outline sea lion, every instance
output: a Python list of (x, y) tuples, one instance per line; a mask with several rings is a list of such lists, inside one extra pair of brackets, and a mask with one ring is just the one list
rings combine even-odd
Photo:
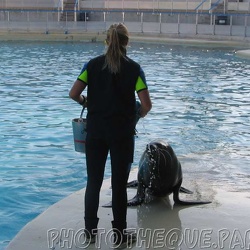
[(133, 181), (128, 183), (128, 187), (137, 186), (137, 192), (136, 196), (132, 199), (128, 201), (127, 206), (134, 206), (142, 204), (144, 201), (146, 192), (153, 196), (159, 197), (163, 197), (172, 193), (175, 204), (188, 205), (195, 205), (212, 203), (209, 201), (183, 201), (179, 199), (179, 192), (192, 193), (192, 192), (186, 189), (181, 187), (182, 181), (182, 170), (180, 162), (179, 162), (175, 153), (170, 145), (161, 140), (156, 140), (147, 144), (146, 149), (142, 155), (139, 163), (139, 167), (137, 181)]

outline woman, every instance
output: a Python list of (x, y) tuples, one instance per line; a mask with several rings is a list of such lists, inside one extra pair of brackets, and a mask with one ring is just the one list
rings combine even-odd
[[(112, 224), (115, 235), (114, 243), (119, 244), (128, 240), (125, 231), (127, 224), (127, 192), (126, 187), (134, 152), (134, 134), (136, 122), (136, 101), (135, 92), (137, 92), (141, 105), (139, 112), (140, 117), (144, 117), (151, 109), (151, 102), (144, 74), (139, 64), (130, 59), (126, 54), (126, 49), (129, 39), (128, 31), (125, 25), (120, 23), (111, 25), (107, 33), (106, 43), (108, 47), (105, 54), (92, 59), (85, 65), (70, 91), (69, 96), (81, 105), (86, 105), (87, 99), (87, 122), (86, 155), (87, 173), (88, 177), (85, 196), (85, 228), (90, 234), (90, 239), (93, 243), (95, 239), (94, 231), (97, 229), (99, 219), (97, 215), (99, 203), (99, 195), (103, 179), (106, 160), (109, 152), (110, 153), (111, 163), (112, 203), (113, 219)], [(87, 98), (81, 94), (87, 86)]]

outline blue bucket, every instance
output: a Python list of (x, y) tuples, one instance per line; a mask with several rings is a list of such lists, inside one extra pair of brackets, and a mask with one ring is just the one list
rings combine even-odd
[(76, 118), (72, 120), (72, 124), (73, 132), (74, 143), (75, 151), (83, 153), (85, 153), (85, 147), (87, 130), (86, 129), (87, 125), (87, 121), (86, 118), (82, 118), (85, 107), (81, 110), (80, 118)]

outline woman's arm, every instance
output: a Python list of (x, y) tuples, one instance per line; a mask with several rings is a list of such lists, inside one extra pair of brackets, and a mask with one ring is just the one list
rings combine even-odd
[(69, 97), (75, 101), (81, 104), (85, 104), (84, 103), (86, 99), (87, 98), (82, 95), (81, 94), (85, 88), (86, 88), (87, 84), (79, 80), (76, 80), (73, 85), (69, 93)]
[(142, 90), (137, 93), (141, 103), (140, 113), (141, 117), (145, 117), (150, 110), (151, 110), (152, 106), (151, 100), (150, 98), (149, 91), (147, 89), (143, 89), (145, 90)]

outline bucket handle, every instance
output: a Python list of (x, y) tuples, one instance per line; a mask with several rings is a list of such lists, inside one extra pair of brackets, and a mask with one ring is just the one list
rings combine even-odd
[(86, 107), (83, 107), (80, 115), (80, 119), (82, 119), (83, 113)]

